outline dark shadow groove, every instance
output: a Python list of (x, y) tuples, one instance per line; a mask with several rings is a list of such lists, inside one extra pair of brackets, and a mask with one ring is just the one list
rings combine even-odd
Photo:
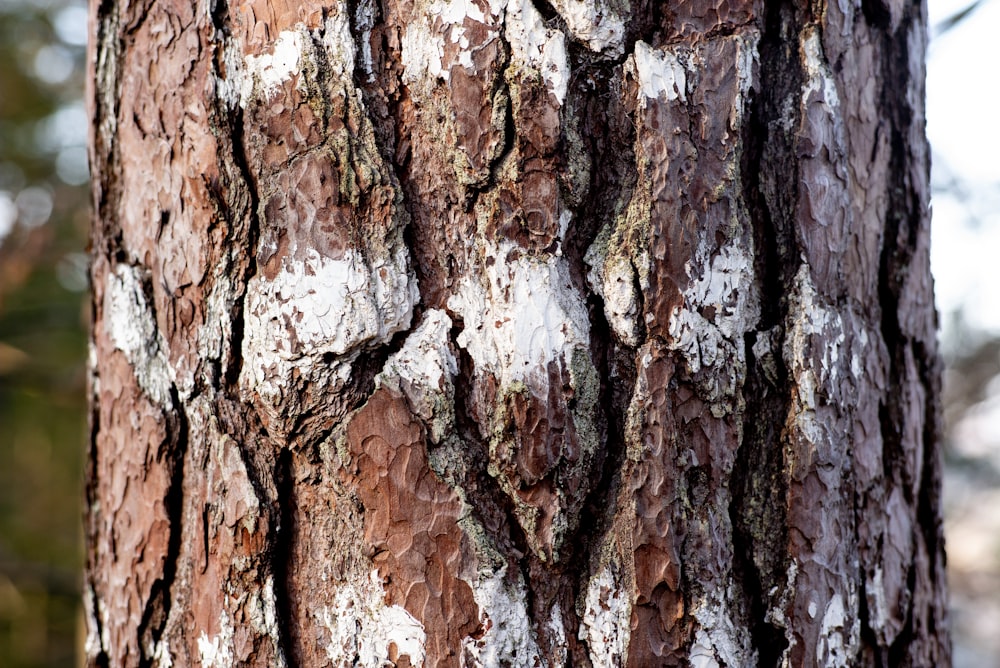
[(800, 94), (803, 75), (797, 52), (786, 48), (789, 34), (797, 34), (803, 17), (790, 2), (769, 4), (761, 20), (763, 28), (758, 48), (760, 56), (760, 81), (755, 81), (747, 103), (748, 112), (742, 129), (741, 186), (754, 241), (755, 271), (760, 298), (760, 316), (756, 330), (746, 333), (743, 343), (747, 374), (743, 386), (743, 432), (730, 485), (732, 495), (729, 510), (733, 531), (734, 578), (741, 584), (752, 645), (758, 655), (758, 665), (769, 668), (779, 666), (789, 644), (784, 628), (769, 620), (775, 593), (786, 588), (788, 528), (786, 515), (788, 484), (785, 473), (783, 426), (790, 408), (789, 379), (782, 357), (785, 324), (789, 307), (785, 295), (800, 263), (794, 234), (798, 197), (798, 161), (794, 137), (783, 129), (781, 121)]
[(155, 647), (162, 637), (171, 609), (171, 588), (175, 580), (181, 548), (184, 508), (184, 468), (189, 436), (189, 426), (185, 410), (176, 388), (172, 386), (170, 390), (171, 407), (166, 415), (168, 440), (157, 454), (157, 460), (170, 468), (170, 483), (164, 499), (164, 506), (169, 526), (169, 537), (161, 577), (154, 581), (141, 618), (136, 630), (140, 649), (140, 666), (153, 666), (154, 657), (146, 654), (147, 650)]
[(275, 469), (275, 483), (279, 502), (278, 521), (274, 527), (270, 541), (271, 549), (271, 564), (279, 640), (288, 668), (297, 668), (299, 662), (291, 631), (294, 621), (292, 598), (293, 593), (290, 589), (292, 570), (295, 560), (292, 549), (298, 508), (293, 471), (293, 454), (290, 449), (285, 448), (279, 453)]

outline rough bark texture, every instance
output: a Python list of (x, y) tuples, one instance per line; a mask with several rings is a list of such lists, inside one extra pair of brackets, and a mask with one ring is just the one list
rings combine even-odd
[(93, 2), (92, 168), (94, 173), (92, 431), (88, 492), (87, 656), (91, 665), (430, 666), (943, 666), (950, 663), (939, 498), (939, 375), (928, 251), (928, 152), (923, 132), (924, 8), (897, 0), (786, 2), (599, 0), (249, 0), (106, 2)]

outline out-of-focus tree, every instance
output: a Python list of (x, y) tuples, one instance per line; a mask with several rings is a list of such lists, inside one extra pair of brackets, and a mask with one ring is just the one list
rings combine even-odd
[(85, 343), (81, 296), (87, 286), (83, 228), (87, 220), (86, 120), (82, 105), (83, 59), (87, 36), (86, 5), (65, 0), (0, 1), (0, 167), (0, 666), (13, 667), (71, 665), (76, 643), (79, 592), (80, 536), (80, 472), (86, 420), (83, 402)]

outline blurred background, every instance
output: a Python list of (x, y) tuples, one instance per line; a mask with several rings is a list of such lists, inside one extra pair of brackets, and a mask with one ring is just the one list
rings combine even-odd
[(0, 667), (74, 666), (80, 600), (82, 467), (86, 439), (85, 390), (86, 258), (84, 251), (88, 221), (86, 138), (87, 120), (82, 100), (87, 22), (86, 2), (79, 0), (0, 0)]
[[(86, 3), (80, 0), (0, 0), (0, 666), (12, 668), (74, 665), (79, 644), (82, 470), (86, 442), (85, 365), (88, 312), (85, 244), (89, 217), (86, 150), (87, 118), (82, 101), (87, 23)], [(1000, 125), (994, 120), (1000, 107), (1000, 42), (993, 33), (1000, 24), (1000, 0), (930, 0), (931, 44), (928, 65), (928, 130), (933, 150), (933, 261), (947, 370), (945, 382), (946, 444), (945, 508), (956, 668), (1000, 668), (1000, 256)]]
[(1000, 103), (1000, 80), (995, 72), (1000, 63), (1000, 43), (994, 30), (1000, 25), (1000, 0), (929, 0), (932, 43), (928, 55), (928, 134), (932, 148), (933, 215), (932, 232), (932, 265), (942, 330), (940, 337), (945, 359), (945, 525), (956, 668), (1000, 668), (1000, 127), (996, 119)]

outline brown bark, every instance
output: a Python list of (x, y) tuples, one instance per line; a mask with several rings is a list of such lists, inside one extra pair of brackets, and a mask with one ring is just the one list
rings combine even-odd
[(857, 3), (462, 0), (205, 3), (93, 3), (92, 90), (93, 251), (92, 434), (88, 483), (87, 654), (90, 665), (416, 665), (549, 666), (946, 665), (950, 662), (940, 513), (939, 374), (928, 250), (928, 151), (923, 132), (924, 8), (892, 0)]

